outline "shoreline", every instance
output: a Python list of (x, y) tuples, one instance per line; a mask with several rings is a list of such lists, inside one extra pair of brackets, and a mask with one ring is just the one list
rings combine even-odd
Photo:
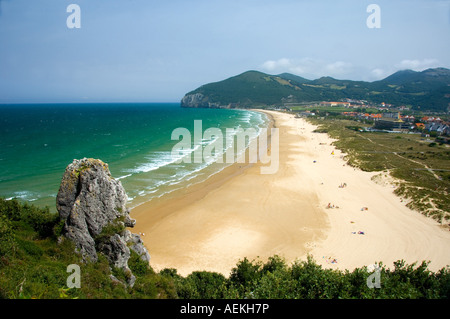
[[(258, 163), (232, 163), (232, 164), (211, 175), (204, 180), (190, 185), (184, 189), (180, 189), (165, 195), (147, 202), (144, 202), (132, 208), (131, 213), (137, 218), (145, 216), (145, 221), (148, 222), (166, 216), (172, 212), (185, 206), (193, 203), (199, 200), (212, 190), (216, 189), (234, 177), (241, 174)], [(265, 113), (268, 117), (268, 127), (269, 131), (268, 135), (270, 138), (270, 128), (276, 127), (275, 121), (272, 115)], [(260, 112), (260, 110), (252, 109), (250, 111)], [(148, 216), (148, 212), (152, 212), (152, 217)], [(246, 153), (246, 159), (248, 156), (248, 147)]]
[[(430, 269), (439, 269), (450, 263), (450, 254), (446, 248), (450, 242), (450, 234), (438, 228), (436, 224), (428, 218), (405, 207), (391, 189), (375, 183), (370, 179), (373, 174), (360, 171), (345, 164), (340, 152), (329, 144), (333, 141), (326, 133), (312, 133), (315, 126), (302, 119), (296, 119), (290, 114), (254, 109), (271, 117), (271, 123), (280, 129), (280, 166), (277, 174), (261, 175), (259, 171), (260, 164), (233, 164), (201, 183), (171, 198), (154, 203), (145, 203), (132, 209), (130, 216), (138, 221), (133, 231), (145, 234), (142, 238), (152, 257), (150, 264), (157, 271), (167, 268), (176, 268), (181, 275), (187, 275), (193, 271), (214, 271), (228, 276), (238, 261), (245, 258), (266, 260), (273, 255), (278, 255), (290, 263), (296, 260), (305, 260), (307, 255), (311, 255), (317, 263), (325, 267), (350, 270), (382, 261), (388, 267), (393, 262), (402, 259), (409, 263), (431, 260)], [(339, 209), (326, 209), (328, 203), (336, 204)], [(343, 181), (349, 185), (345, 189), (337, 188)], [(365, 206), (370, 208), (366, 211), (360, 211)]]

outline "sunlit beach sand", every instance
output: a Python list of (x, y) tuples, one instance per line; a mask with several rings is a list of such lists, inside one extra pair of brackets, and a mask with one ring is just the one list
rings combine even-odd
[(176, 268), (180, 274), (185, 275), (197, 270), (217, 271), (227, 276), (238, 261), (245, 258), (266, 260), (269, 256), (278, 255), (291, 262), (297, 259), (305, 260), (308, 254), (324, 267), (350, 270), (380, 262), (391, 268), (393, 262), (402, 259), (409, 263), (431, 261), (429, 268), (436, 271), (450, 263), (450, 233), (442, 228), (434, 221), (410, 209), (394, 194), (392, 186), (378, 184), (370, 179), (376, 173), (367, 173), (346, 165), (343, 154), (332, 145), (333, 140), (323, 133), (314, 133), (315, 126), (290, 114), (266, 111), (273, 119), (275, 127), (279, 128), (279, 168), (276, 174), (260, 174), (260, 164), (241, 166), (236, 164), (195, 188), (167, 201), (144, 204), (133, 209), (131, 215), (138, 220), (135, 230), (141, 233), (152, 257), (151, 264), (155, 269)]

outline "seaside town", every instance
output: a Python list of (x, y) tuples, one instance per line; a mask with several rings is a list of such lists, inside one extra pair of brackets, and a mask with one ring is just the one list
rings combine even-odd
[[(450, 122), (447, 118), (437, 115), (422, 115), (411, 111), (410, 107), (404, 105), (397, 107), (387, 103), (373, 104), (363, 100), (358, 100), (348, 99), (345, 101), (321, 102), (300, 106), (290, 106), (286, 105), (277, 110), (283, 109), (286, 111), (295, 113), (297, 117), (307, 117), (316, 116), (320, 117), (327, 116), (338, 116), (347, 118), (362, 122), (374, 124), (371, 128), (365, 128), (365, 130), (372, 131), (377, 131), (411, 133), (421, 134), (425, 137), (439, 137), (444, 143), (450, 143)], [(321, 109), (326, 112), (320, 112)], [(349, 110), (343, 111), (344, 108)], [(336, 107), (336, 111), (332, 110)]]

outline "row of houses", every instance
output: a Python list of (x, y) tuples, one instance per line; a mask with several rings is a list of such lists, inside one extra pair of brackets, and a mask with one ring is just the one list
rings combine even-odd
[(421, 121), (428, 123), (440, 123), (445, 122), (439, 117), (431, 117), (425, 116), (421, 118)]
[(438, 136), (439, 135), (450, 135), (450, 123), (435, 123), (431, 122), (433, 123), (427, 123), (424, 128), (424, 131), (431, 132), (436, 132)]
[(405, 106), (402, 106), (394, 108), (393, 105), (389, 104), (383, 102), (379, 104), (372, 104), (365, 100), (345, 99), (345, 101), (332, 101), (300, 102), (296, 102), (294, 97), (291, 95), (286, 98), (283, 98), (282, 101), (283, 101), (282, 106), (278, 107), (280, 109), (285, 109), (290, 111), (292, 107), (300, 106), (319, 107), (336, 107), (347, 108), (351, 109), (364, 108), (368, 107), (375, 108), (380, 111), (391, 111), (389, 110), (400, 111), (409, 110), (409, 107)]
[(375, 113), (369, 114), (369, 113), (349, 112), (342, 112), (341, 114), (345, 116), (355, 117), (355, 118), (367, 120), (376, 120), (374, 121), (384, 118), (391, 118), (398, 119), (400, 118), (398, 114), (396, 116), (395, 113)]
[(434, 132), (438, 135), (450, 135), (450, 123), (446, 122), (439, 118), (427, 117), (420, 118), (421, 122), (416, 121), (416, 117), (410, 115), (402, 116), (399, 112), (368, 114), (370, 113), (346, 112), (342, 112), (343, 115), (357, 118), (363, 120), (374, 120), (374, 129), (387, 130), (391, 131), (394, 130), (421, 130), (430, 133)]
[(331, 107), (350, 107), (351, 105), (351, 103), (349, 102), (320, 102), (320, 106)]
[(395, 107), (391, 104), (390, 104), (383, 102), (379, 104), (377, 104), (369, 103), (368, 101), (364, 100), (346, 99), (346, 101), (344, 102), (336, 102), (334, 101), (330, 102), (326, 102), (324, 101), (319, 104), (320, 106), (337, 107), (357, 108), (364, 107), (374, 107), (381, 111), (388, 111), (394, 109), (401, 111), (409, 110), (411, 108), (409, 107), (404, 105), (397, 107)]
[[(374, 121), (374, 129), (394, 131), (419, 130), (430, 133), (434, 132), (438, 135), (450, 135), (450, 123), (444, 121), (438, 117), (430, 117), (426, 116), (419, 119), (412, 115), (402, 115), (398, 109), (406, 110), (410, 108), (403, 106), (399, 108), (392, 109), (392, 105), (385, 103), (381, 103), (377, 109), (384, 111), (381, 113), (363, 113), (352, 111), (342, 112), (341, 115), (352, 117), (361, 120), (370, 120)], [(345, 102), (339, 101), (326, 102), (324, 101), (317, 103), (321, 106), (330, 107), (339, 107), (354, 108), (364, 106), (367, 101), (347, 99)], [(306, 117), (315, 116), (315, 113), (310, 111), (304, 111), (296, 113), (296, 117)], [(291, 110), (287, 107), (284, 107), (289, 111)]]

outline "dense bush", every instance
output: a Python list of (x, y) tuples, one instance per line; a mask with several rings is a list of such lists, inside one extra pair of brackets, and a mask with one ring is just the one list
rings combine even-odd
[(246, 259), (239, 262), (236, 268), (234, 268), (228, 282), (228, 289), (234, 288), (240, 298), (272, 299), (276, 298), (285, 299), (289, 298), (302, 299), (347, 299), (378, 298), (389, 299), (428, 298), (432, 299), (449, 298), (450, 284), (450, 272), (448, 268), (444, 268), (435, 274), (427, 269), (428, 264), (424, 262), (417, 267), (415, 264), (407, 265), (402, 261), (395, 262), (393, 271), (381, 264), (377, 265), (380, 276), (381, 288), (371, 288), (367, 285), (367, 281), (372, 272), (365, 267), (356, 269), (351, 272), (328, 269), (324, 269), (309, 256), (306, 261), (296, 261), (290, 266), (280, 257), (274, 256), (265, 264), (258, 262), (250, 262)]
[(53, 229), (59, 223), (59, 216), (55, 214), (50, 213), (48, 208), (41, 208), (25, 203), (24, 204), (15, 199), (11, 200), (5, 200), (0, 198), (0, 216), (3, 216), (10, 220), (17, 228), (26, 228), (34, 230), (38, 235), (39, 237), (44, 238), (54, 235)]
[(226, 278), (222, 275), (214, 272), (196, 271), (181, 280), (178, 284), (177, 291), (179, 298), (188, 299), (221, 299), (225, 297), (224, 293), (225, 293)]
[(14, 247), (15, 243), (13, 235), (13, 232), (10, 220), (8, 219), (4, 216), (0, 215), (0, 257), (5, 255), (9, 255), (12, 251)]

